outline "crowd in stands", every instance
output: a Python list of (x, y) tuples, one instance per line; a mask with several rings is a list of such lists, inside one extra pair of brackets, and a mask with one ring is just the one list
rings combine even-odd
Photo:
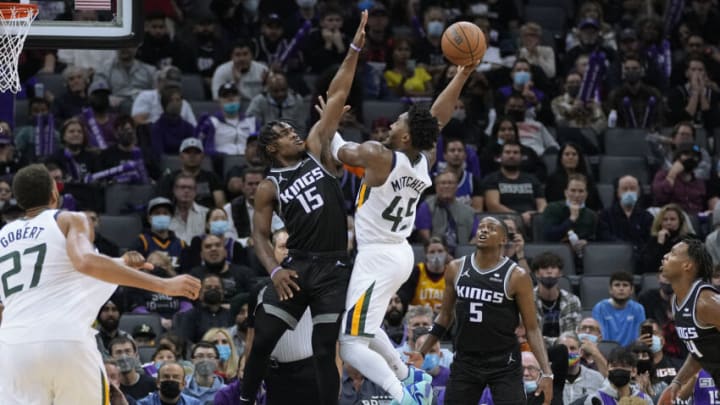
[[(367, 40), (339, 130), (347, 141), (385, 140), (389, 126), (409, 104), (429, 102), (458, 71), (442, 55), (439, 38), (454, 21), (471, 21), (484, 31), (488, 49), (438, 140), (432, 187), (418, 207), (413, 236), (416, 268), (388, 306), (384, 326), (401, 353), (420, 347), (442, 300), (445, 268), (451, 260), (472, 253), (477, 224), (484, 215), (501, 216), (510, 231), (505, 254), (533, 273), (539, 322), (553, 361), (556, 389), (554, 404), (591, 403), (593, 398), (635, 396), (651, 404), (677, 372), (688, 350), (678, 341), (670, 312), (671, 287), (659, 272), (661, 258), (682, 238), (703, 239), (717, 266), (713, 284), (720, 287), (720, 11), (718, 0), (656, 1), (585, 0), (527, 1), (492, 0), (234, 1), (145, 0), (145, 39), (137, 46), (113, 50), (61, 49), (23, 51), (20, 73), (25, 84), (13, 122), (0, 122), (0, 214), (3, 225), (23, 215), (12, 196), (12, 174), (30, 162), (43, 161), (57, 182), (64, 209), (85, 211), (96, 227), (96, 246), (110, 256), (135, 249), (156, 266), (152, 273), (165, 278), (186, 272), (203, 280), (198, 302), (121, 288), (97, 315), (98, 347), (104, 355), (109, 377), (131, 404), (212, 403), (215, 394), (243, 375), (249, 301), (268, 274), (253, 254), (252, 226), (254, 193), (267, 168), (255, 136), (262, 125), (281, 118), (304, 135), (318, 117), (312, 106), (316, 95), (323, 95), (346, 52), (361, 9), (368, 9)], [(385, 392), (349, 366), (343, 369), (341, 405), (387, 399)], [(437, 362), (426, 367), (441, 402), (453, 354), (451, 341), (436, 347)], [(340, 179), (350, 225), (361, 179), (348, 167)], [(144, 228), (125, 243), (115, 236), (124, 229), (102, 227), (119, 216)], [(522, 357), (528, 393), (540, 376), (537, 362), (529, 351)], [(103, 14), (67, 8), (57, 19), (96, 20)], [(274, 246), (282, 250), (286, 239), (281, 218), (273, 218)], [(62, 88), (38, 90), (50, 77), (62, 77)], [(105, 209), (119, 197), (127, 199), (118, 211)], [(631, 370), (631, 378), (625, 381), (611, 370)], [(516, 332), (524, 348), (524, 330)], [(121, 185), (124, 195), (109, 192)], [(488, 391), (483, 403), (493, 403)]]

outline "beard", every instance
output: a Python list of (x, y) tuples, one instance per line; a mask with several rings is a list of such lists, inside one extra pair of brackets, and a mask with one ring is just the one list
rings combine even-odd
[(396, 309), (392, 309), (387, 313), (386, 314), (385, 318), (388, 323), (389, 324), (394, 326), (398, 325), (402, 322), (403, 318), (403, 316), (402, 312)]
[(111, 318), (109, 319), (102, 319), (98, 321), (100, 325), (104, 330), (109, 331), (114, 331), (117, 329), (119, 322), (117, 319)]

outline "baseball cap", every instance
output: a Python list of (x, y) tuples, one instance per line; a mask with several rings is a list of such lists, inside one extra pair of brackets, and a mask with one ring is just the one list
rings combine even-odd
[(597, 20), (590, 18), (586, 18), (581, 21), (578, 26), (581, 29), (589, 27), (590, 27), (594, 28), (599, 30), (600, 26)]
[(166, 66), (159, 70), (157, 74), (157, 81), (164, 81), (164, 86), (174, 86), (181, 87), (182, 73), (178, 67), (172, 66)]
[(388, 15), (387, 9), (386, 9), (385, 5), (379, 2), (375, 2), (373, 6), (369, 8), (368, 13), (371, 16), (377, 16)]
[(105, 91), (110, 92), (110, 88), (108, 83), (105, 79), (98, 77), (91, 83), (88, 89), (88, 94), (90, 94), (96, 91)]
[(138, 325), (134, 328), (132, 332), (132, 336), (135, 338), (142, 336), (148, 337), (151, 338), (155, 338), (156, 334), (152, 327), (148, 324), (147, 323), (143, 323)]
[(179, 151), (181, 153), (190, 148), (194, 148), (198, 149), (202, 152), (204, 152), (204, 150), (202, 142), (197, 138), (186, 138), (181, 144)]
[(263, 24), (270, 25), (281, 25), (282, 27), (282, 20), (278, 14), (276, 13), (268, 13), (263, 19)]
[(165, 206), (169, 208), (172, 213), (174, 211), (174, 207), (172, 202), (168, 199), (164, 197), (157, 197), (150, 200), (147, 207), (147, 214), (149, 215), (152, 211), (155, 208), (161, 206)]
[(237, 86), (234, 82), (228, 82), (220, 86), (218, 92), (218, 96), (224, 98), (224, 97), (235, 96), (239, 95), (239, 90)]
[(619, 36), (620, 41), (632, 40), (636, 40), (637, 38), (637, 34), (635, 30), (631, 28), (627, 28), (622, 30)]

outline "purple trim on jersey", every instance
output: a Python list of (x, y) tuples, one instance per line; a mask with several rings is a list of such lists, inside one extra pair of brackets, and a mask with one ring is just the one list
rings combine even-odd
[(706, 370), (702, 369), (699, 373), (698, 377), (694, 386), (693, 399), (693, 405), (715, 405), (720, 404), (720, 396), (715, 385), (713, 378)]

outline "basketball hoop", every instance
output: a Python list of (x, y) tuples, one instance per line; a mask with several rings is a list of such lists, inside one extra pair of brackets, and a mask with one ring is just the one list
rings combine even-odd
[(21, 52), (31, 24), (39, 12), (37, 5), (0, 2), (0, 92), (5, 92), (9, 91), (15, 93), (21, 91), (21, 85), (18, 73), (18, 67), (19, 57)]

